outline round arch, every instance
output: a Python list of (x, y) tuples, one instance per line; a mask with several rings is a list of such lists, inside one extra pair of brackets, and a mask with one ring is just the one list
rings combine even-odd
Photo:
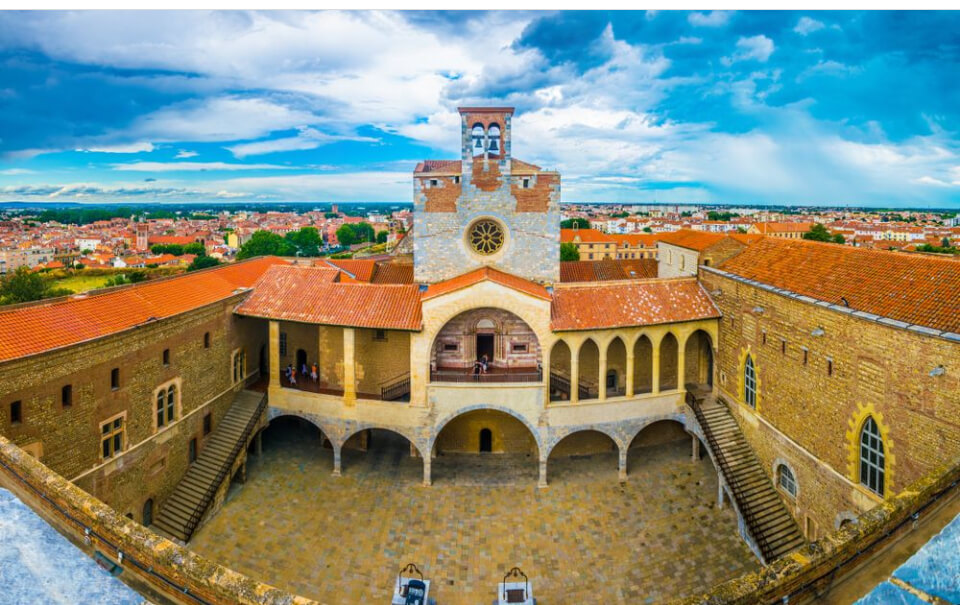
[(494, 405), (476, 405), (462, 408), (453, 413), (446, 416), (438, 423), (432, 431), (427, 445), (426, 450), (432, 454), (435, 448), (437, 439), (441, 433), (452, 421), (469, 413), (479, 411), (488, 411), (499, 412), (507, 415), (522, 423), (528, 430), (534, 441), (536, 447), (538, 459), (542, 459), (542, 454), (545, 450), (543, 440), (539, 432), (536, 428), (527, 418), (511, 409), (505, 407)]
[(571, 378), (572, 350), (564, 338), (557, 338), (549, 350), (550, 401), (568, 401), (571, 397), (571, 389), (570, 382)]
[(292, 417), (300, 419), (310, 423), (322, 433), (331, 443), (335, 448), (340, 446), (334, 438), (338, 432), (329, 428), (316, 416), (312, 414), (295, 410), (289, 410), (272, 407), (268, 407), (267, 418), (268, 424), (260, 432), (265, 431), (274, 420), (284, 417)]
[(337, 447), (341, 448), (353, 437), (365, 431), (374, 430), (388, 431), (404, 438), (416, 449), (421, 458), (424, 458), (424, 454), (425, 450), (422, 443), (404, 429), (399, 427), (392, 427), (375, 423), (362, 423), (350, 427), (344, 434)]
[[(553, 443), (545, 457), (547, 467), (553, 467), (554, 478), (567, 478), (573, 480), (581, 479), (585, 477), (596, 478), (600, 475), (608, 474), (611, 482), (616, 481), (619, 467), (620, 445), (615, 437), (604, 431), (594, 428), (571, 431)], [(551, 471), (545, 468), (543, 480), (548, 480)]]

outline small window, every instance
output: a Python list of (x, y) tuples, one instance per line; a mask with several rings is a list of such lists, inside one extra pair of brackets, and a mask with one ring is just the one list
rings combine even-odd
[(782, 355), (786, 355), (787, 347), (787, 342), (785, 339), (781, 339), (781, 351)]
[(747, 355), (744, 368), (744, 402), (752, 408), (756, 408), (756, 376), (755, 369), (752, 358)]
[(453, 179), (454, 184), (460, 184), (460, 176), (454, 176)]
[(528, 343), (514, 343), (512, 346), (512, 352), (517, 353), (526, 353), (528, 350)]
[(433, 188), (437, 187), (439, 182), (437, 179), (431, 179), (430, 182), (430, 187)]
[(780, 489), (792, 497), (796, 498), (796, 482), (795, 477), (791, 470), (786, 465), (782, 464), (778, 466), (777, 475), (778, 485)]
[(211, 340), (210, 333), (205, 331), (203, 339), (203, 345), (205, 349), (209, 349)]
[(111, 458), (123, 451), (124, 441), (124, 423), (122, 417), (118, 417), (101, 425), (102, 456), (105, 460)]
[(203, 436), (209, 435), (212, 431), (212, 417), (211, 413), (204, 414), (203, 423)]
[(833, 373), (833, 360), (828, 358), (827, 361), (827, 375), (832, 377)]
[(803, 363), (804, 366), (808, 365), (808, 359), (809, 353), (807, 349), (803, 347), (803, 355), (802, 359)]
[(170, 349), (164, 349), (162, 355), (162, 362), (164, 366), (169, 366), (170, 364)]
[(767, 344), (767, 334), (765, 330), (763, 330), (761, 334), (762, 336), (762, 344), (765, 345)]
[(287, 355), (287, 334), (284, 332), (279, 332), (279, 353), (282, 357)]
[(115, 390), (119, 389), (120, 383), (120, 372), (119, 368), (115, 368), (111, 370), (111, 389)]
[(189, 443), (189, 463), (195, 462), (197, 458), (197, 438), (192, 438)]
[(530, 187), (530, 179), (528, 178), (524, 178), (522, 182), (522, 185), (523, 189), (529, 189)]
[(458, 351), (458, 347), (459, 348), (457, 343), (444, 343), (443, 346), (443, 351), (446, 352), (454, 352)]
[(376, 329), (374, 333), (374, 340), (379, 341), (385, 341), (386, 339), (386, 330), (384, 329)]
[(147, 527), (152, 526), (153, 518), (153, 498), (146, 500), (143, 506), (142, 515), (142, 524)]
[(22, 423), (22, 404), (20, 400), (10, 403), (10, 421), (11, 425), (18, 425)]
[(68, 407), (72, 406), (73, 401), (72, 394), (72, 385), (69, 384), (62, 387), (61, 395), (61, 399), (62, 407)]

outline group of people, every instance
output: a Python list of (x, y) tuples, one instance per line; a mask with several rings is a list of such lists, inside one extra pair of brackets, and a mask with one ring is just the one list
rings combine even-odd
[(317, 362), (309, 366), (305, 361), (301, 366), (299, 373), (295, 365), (290, 364), (283, 370), (284, 376), (289, 382), (292, 385), (296, 385), (298, 376), (305, 381), (308, 377), (312, 382), (317, 383), (319, 378), (318, 367)]
[(473, 372), (474, 375), (485, 374), (489, 371), (489, 361), (488, 356), (485, 354), (475, 361)]

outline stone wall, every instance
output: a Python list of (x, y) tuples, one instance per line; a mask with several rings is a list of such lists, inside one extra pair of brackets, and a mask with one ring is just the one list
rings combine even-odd
[(667, 278), (696, 275), (699, 255), (697, 251), (666, 243), (667, 242), (658, 242), (658, 277), (663, 278)]
[[(882, 499), (858, 483), (859, 432), (868, 415), (876, 421), (883, 437), (886, 457), (885, 495), (888, 499), (938, 465), (960, 454), (960, 376), (954, 371), (931, 377), (930, 372), (939, 366), (956, 367), (960, 358), (960, 344), (938, 337), (886, 325), (771, 292), (706, 269), (701, 272), (702, 281), (723, 314), (719, 331), (718, 391), (727, 401), (768, 473), (773, 477), (776, 460), (782, 460), (794, 470), (799, 488), (797, 501), (788, 503), (809, 536), (834, 529), (845, 518), (875, 506)], [(758, 382), (756, 410), (743, 403), (743, 367), (748, 354), (755, 364)]]
[(435, 446), (437, 453), (449, 452), (468, 453), (478, 453), (480, 449), (480, 432), (485, 429), (490, 430), (492, 439), (492, 452), (497, 453), (528, 454), (536, 459), (537, 453), (537, 443), (530, 431), (522, 422), (501, 412), (486, 410), (477, 410), (457, 417), (443, 427), (436, 439)]

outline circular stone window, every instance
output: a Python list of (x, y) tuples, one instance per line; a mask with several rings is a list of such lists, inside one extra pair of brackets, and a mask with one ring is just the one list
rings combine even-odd
[(505, 238), (503, 228), (497, 221), (489, 219), (482, 219), (472, 224), (469, 229), (467, 238), (470, 245), (474, 252), (481, 255), (491, 255), (497, 252), (502, 248)]

